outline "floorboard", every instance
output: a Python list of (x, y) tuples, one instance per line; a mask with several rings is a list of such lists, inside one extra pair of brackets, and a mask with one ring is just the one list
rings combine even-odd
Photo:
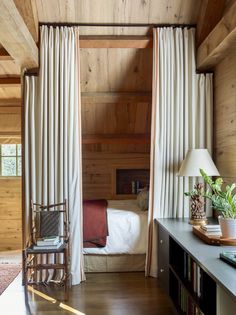
[[(82, 283), (81, 285), (73, 286), (70, 292), (70, 299), (66, 302), (62, 301), (63, 296), (63, 292), (62, 288), (44, 287), (35, 286), (35, 291), (28, 294), (29, 300), (29, 308), (26, 307), (24, 301), (24, 291), (21, 285), (21, 274), (16, 279), (2, 295), (0, 298), (0, 310), (1, 315), (60, 315), (67, 314), (106, 315), (173, 315), (170, 300), (160, 287), (157, 280), (153, 278), (145, 278), (143, 273), (100, 273), (98, 274), (87, 274), (87, 281)], [(44, 295), (40, 295), (43, 291)]]

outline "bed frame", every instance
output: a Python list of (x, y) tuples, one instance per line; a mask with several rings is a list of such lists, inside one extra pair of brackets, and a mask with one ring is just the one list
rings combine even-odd
[(144, 254), (135, 254), (131, 255), (127, 254), (115, 255), (100, 255), (84, 254), (84, 258), (85, 272), (125, 272), (144, 271), (145, 269), (145, 263), (146, 255)]

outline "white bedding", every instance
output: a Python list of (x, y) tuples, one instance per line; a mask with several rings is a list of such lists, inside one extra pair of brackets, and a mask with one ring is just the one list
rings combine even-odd
[(112, 254), (146, 254), (147, 236), (147, 211), (141, 211), (138, 206), (136, 200), (108, 200), (108, 204), (107, 213), (109, 236), (107, 238), (107, 243), (105, 247), (101, 248), (84, 248), (84, 254), (99, 254), (103, 255)]

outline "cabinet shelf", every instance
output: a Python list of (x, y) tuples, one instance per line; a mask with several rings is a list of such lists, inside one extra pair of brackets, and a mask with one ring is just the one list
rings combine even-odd
[(192, 288), (191, 288), (190, 284), (180, 277), (178, 274), (170, 264), (169, 266), (170, 270), (177, 279), (185, 289), (187, 291), (189, 296), (193, 302), (202, 313), (204, 313), (201, 307), (201, 301), (199, 297), (198, 297), (196, 293), (192, 292)]
[(178, 314), (191, 315), (218, 315), (216, 308), (216, 290), (217, 288), (215, 280), (206, 272), (202, 266), (198, 264), (198, 260), (191, 254), (191, 251), (185, 249), (178, 240), (174, 237), (160, 224), (158, 224), (158, 244), (159, 242), (158, 253), (159, 280), (163, 287), (169, 295), (173, 303), (175, 310)]

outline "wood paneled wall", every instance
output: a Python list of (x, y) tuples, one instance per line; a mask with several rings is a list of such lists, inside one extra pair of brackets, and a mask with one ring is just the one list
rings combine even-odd
[(82, 163), (83, 169), (83, 193), (84, 199), (97, 199), (101, 198), (110, 199), (128, 199), (133, 197), (129, 195), (125, 196), (123, 195), (119, 197), (116, 194), (116, 187), (115, 183), (116, 177), (116, 169), (149, 169), (150, 165), (150, 161), (149, 154), (125, 153), (118, 154), (118, 153), (113, 154), (109, 152), (105, 153), (88, 152), (83, 154), (83, 159)]
[(81, 88), (82, 92), (116, 92), (151, 91), (152, 81), (152, 49), (130, 49), (124, 48), (108, 49), (104, 48), (96, 49), (85, 49), (81, 49), (80, 57), (81, 71)]
[(20, 143), (21, 129), (21, 108), (17, 106), (1, 106), (0, 104), (0, 144), (7, 143)]
[(0, 251), (20, 249), (21, 247), (21, 186), (21, 178), (13, 178), (9, 179), (5, 178), (0, 178), (0, 224), (1, 222), (0, 231)]
[[(10, 178), (0, 177), (0, 250), (19, 249), (21, 248), (21, 178)], [(0, 143), (21, 143), (21, 110), (20, 106), (12, 105), (10, 101), (8, 105), (0, 104)]]
[(236, 56), (234, 51), (232, 48), (232, 53), (218, 64), (215, 69), (214, 86), (214, 96), (215, 100), (214, 109), (214, 142), (215, 160), (221, 176), (228, 182), (236, 181)]
[[(120, 196), (116, 196), (116, 179), (115, 181), (116, 168), (126, 168), (130, 169), (141, 168), (149, 169), (150, 136), (151, 118), (152, 61), (152, 49), (148, 48), (142, 49), (125, 48), (95, 49), (89, 49), (85, 48), (81, 50), (81, 88), (83, 93), (82, 98), (82, 133), (85, 139), (90, 139), (83, 146), (83, 193), (85, 199), (93, 199), (100, 198), (111, 199), (122, 198), (127, 199), (135, 196), (126, 195)], [(90, 143), (94, 139), (99, 139), (99, 143)]]

